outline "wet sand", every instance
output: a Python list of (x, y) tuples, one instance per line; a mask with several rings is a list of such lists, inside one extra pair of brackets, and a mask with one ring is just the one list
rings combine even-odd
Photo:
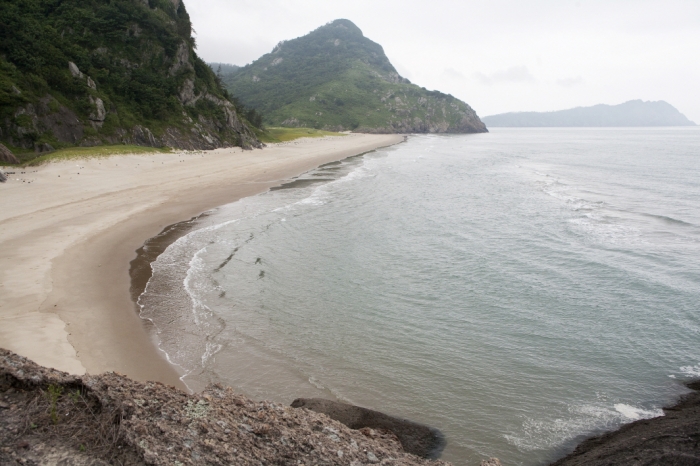
[(27, 357), (42, 365), (76, 374), (115, 371), (139, 380), (155, 380), (183, 388), (179, 375), (155, 346), (142, 319), (138, 317), (130, 291), (129, 266), (145, 240), (156, 235), (168, 226), (193, 217), (211, 208), (262, 192), (319, 165), (401, 142), (404, 136), (351, 134), (346, 136), (302, 140), (271, 146), (262, 150), (221, 149), (207, 152), (120, 156), (95, 159), (66, 161), (23, 170), (15, 168), (8, 182), (0, 185), (0, 346)]

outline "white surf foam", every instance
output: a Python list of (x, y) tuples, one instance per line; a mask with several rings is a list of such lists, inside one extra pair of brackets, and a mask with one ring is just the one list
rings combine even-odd
[(700, 377), (700, 364), (692, 366), (691, 365), (687, 366), (684, 366), (680, 367), (680, 369), (681, 373), (687, 376), (694, 377)]
[(183, 286), (191, 302), (191, 309), (194, 319), (196, 325), (201, 325), (204, 318), (211, 316), (213, 311), (205, 304), (201, 298), (202, 294), (209, 290), (203, 281), (206, 268), (206, 264), (201, 256), (207, 252), (207, 246), (197, 251), (189, 262), (189, 266), (183, 281)]
[(641, 419), (647, 419), (664, 416), (664, 413), (662, 409), (654, 409), (648, 410), (621, 403), (619, 403), (614, 405), (615, 410), (624, 416), (627, 420), (634, 421)]
[(611, 405), (586, 405), (568, 406), (568, 416), (551, 419), (535, 419), (529, 418), (524, 421), (520, 430), (517, 434), (509, 434), (504, 436), (508, 442), (523, 451), (547, 450), (558, 447), (584, 434), (590, 434), (597, 431), (614, 429), (620, 425), (642, 419), (664, 416), (663, 409), (645, 409), (622, 403)]

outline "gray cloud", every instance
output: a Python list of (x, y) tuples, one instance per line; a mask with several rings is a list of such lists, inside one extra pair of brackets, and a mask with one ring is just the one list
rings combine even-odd
[(479, 72), (475, 73), (475, 76), (480, 83), (486, 85), (491, 85), (499, 83), (523, 83), (534, 82), (535, 78), (531, 74), (526, 66), (515, 66), (504, 70), (497, 71), (489, 75)]
[(450, 79), (459, 80), (465, 80), (466, 76), (457, 70), (453, 68), (446, 68), (443, 72), (443, 77)]
[(559, 79), (557, 80), (557, 84), (563, 87), (572, 87), (583, 84), (583, 79), (580, 75), (576, 77), (570, 77)]

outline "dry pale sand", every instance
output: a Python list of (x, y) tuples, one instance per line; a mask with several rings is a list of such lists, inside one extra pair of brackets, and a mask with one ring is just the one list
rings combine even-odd
[(139, 380), (155, 380), (182, 387), (177, 373), (156, 348), (130, 297), (129, 263), (145, 240), (157, 234), (166, 226), (191, 217), (209, 209), (260, 192), (322, 164), (401, 142), (403, 136), (351, 134), (346, 136), (299, 140), (252, 151), (222, 149), (201, 153), (181, 153), (124, 156), (53, 163), (9, 176), (10, 180), (0, 186), (0, 346), (30, 358), (39, 364), (76, 374), (115, 371)]

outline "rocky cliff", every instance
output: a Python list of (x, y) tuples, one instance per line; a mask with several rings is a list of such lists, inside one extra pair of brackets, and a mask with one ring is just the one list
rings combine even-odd
[(181, 0), (94, 0), (84, 1), (19, 0), (11, 2), (0, 2), (0, 140), (12, 149), (43, 151), (69, 146), (123, 143), (191, 149), (209, 149), (225, 146), (255, 147), (261, 145), (246, 121), (239, 116), (226, 91), (220, 85), (213, 71), (197, 56), (189, 16)]
[(382, 133), (462, 133), (485, 132), (486, 128), (472, 108), (455, 97), (416, 86), (398, 74), (380, 45), (366, 38), (358, 27), (349, 20), (339, 19), (319, 28), (305, 36), (278, 44), (272, 51), (251, 64), (223, 75), (224, 84), (245, 104), (261, 111), (266, 122), (272, 125), (312, 127), (322, 129)]
[(448, 466), (446, 462), (426, 460), (405, 452), (396, 437), (389, 431), (368, 428), (353, 430), (325, 415), (302, 408), (294, 408), (269, 402), (256, 402), (234, 393), (231, 389), (216, 385), (208, 387), (202, 394), (189, 395), (158, 383), (138, 383), (118, 374), (110, 373), (97, 376), (76, 376), (40, 367), (25, 358), (0, 349), (0, 464), (143, 465), (274, 465), (325, 464), (358, 466), (371, 464)]

